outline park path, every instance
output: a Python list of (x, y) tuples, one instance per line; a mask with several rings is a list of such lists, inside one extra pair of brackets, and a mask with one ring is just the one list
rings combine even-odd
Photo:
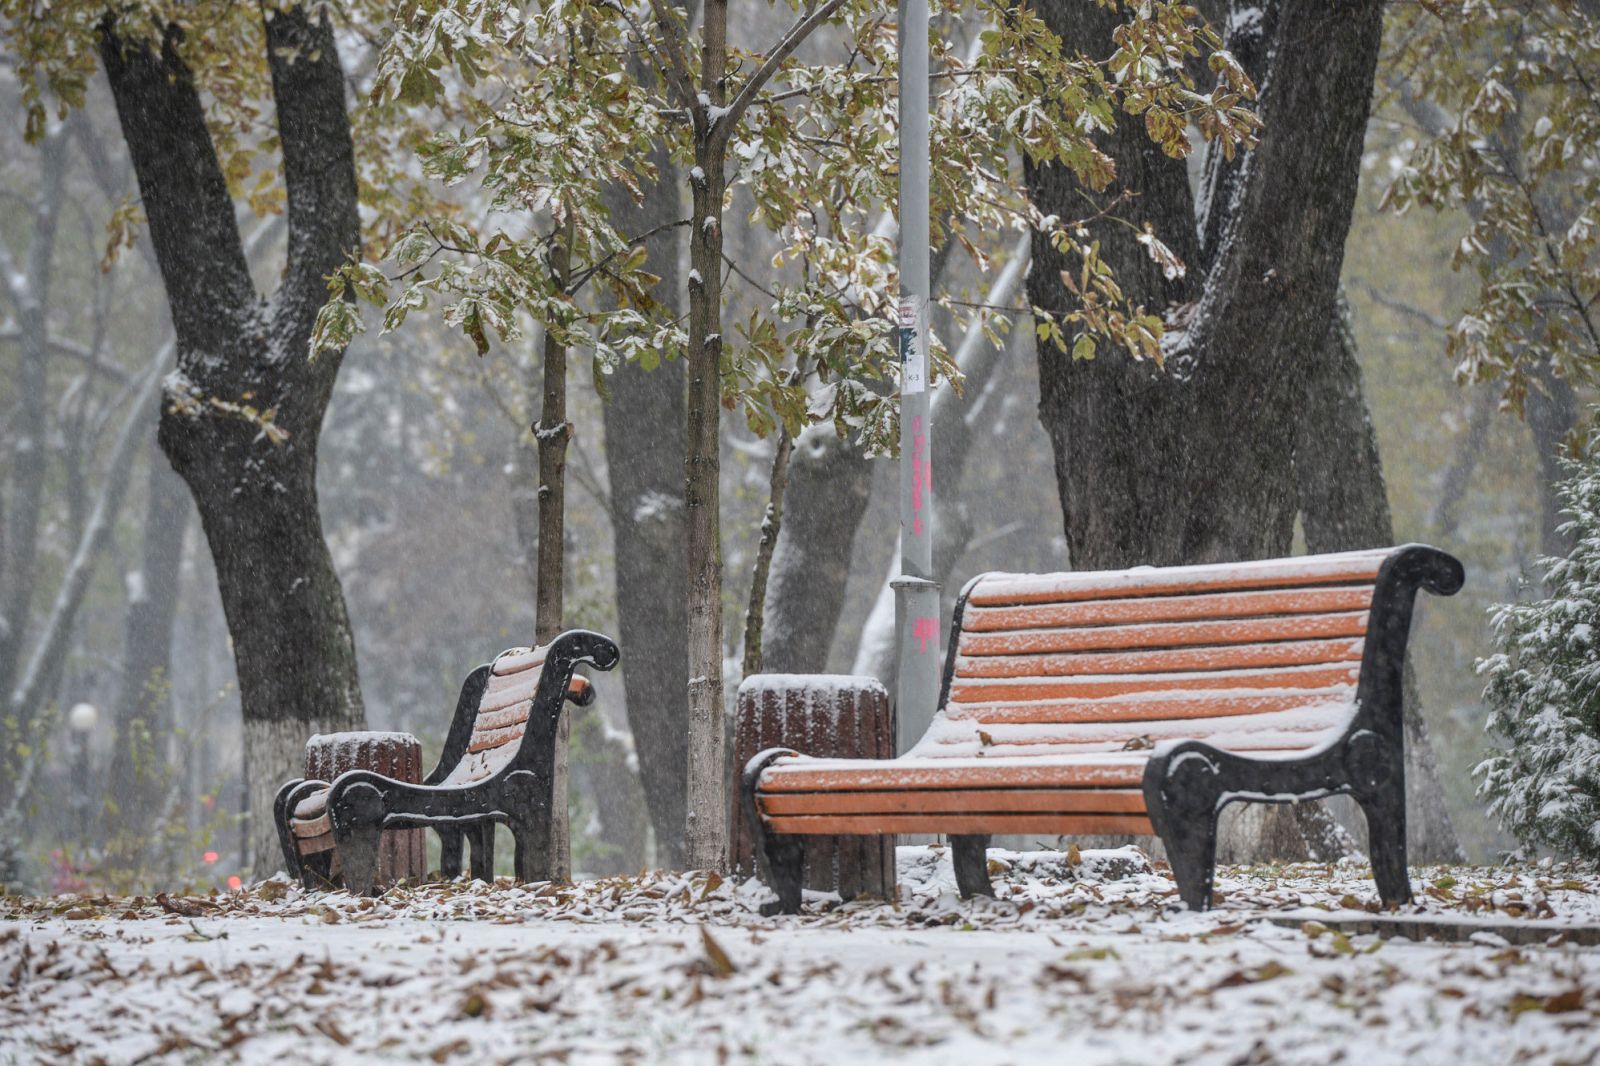
[[(272, 888), (269, 899), (85, 901), (78, 908), (0, 908), (0, 1061), (305, 1061), (661, 1063), (1072, 1063), (1077, 1064), (1586, 1063), (1600, 1056), (1600, 948), (1506, 945), (1490, 933), (1454, 945), (1343, 935), (1329, 922), (1283, 926), (1262, 920), (1262, 899), (1318, 908), (1330, 892), (1360, 886), (1360, 870), (1313, 867), (1231, 874), (1221, 882), (1230, 906), (1201, 915), (1172, 907), (1168, 879), (1148, 870), (1116, 878), (1085, 855), (1073, 878), (1061, 857), (1014, 856), (996, 879), (1004, 899), (963, 903), (949, 892), (947, 859), (923, 849), (904, 849), (900, 907), (855, 905), (771, 920), (754, 913), (761, 889), (676, 874), (598, 882), (568, 890), (459, 883), (394, 894), (376, 902)], [(1585, 915), (1595, 879), (1497, 871), (1499, 892), (1538, 901), (1539, 911)], [(1464, 898), (1470, 890), (1464, 880), (1439, 892)], [(1504, 922), (1523, 910), (1496, 908)]]

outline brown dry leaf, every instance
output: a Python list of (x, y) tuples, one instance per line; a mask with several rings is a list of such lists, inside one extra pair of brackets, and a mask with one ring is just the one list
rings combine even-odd
[(431, 1060), (436, 1063), (443, 1063), (457, 1053), (469, 1051), (471, 1046), (469, 1041), (463, 1038), (439, 1046), (430, 1053)]
[(702, 941), (706, 959), (711, 973), (718, 978), (724, 978), (735, 972), (736, 968), (726, 952), (711, 935), (707, 927), (701, 926)]
[(288, 885), (284, 882), (273, 880), (266, 880), (256, 886), (255, 892), (259, 899), (270, 902), (283, 899), (288, 894)]
[(1584, 994), (1582, 989), (1576, 987), (1567, 991), (1550, 996), (1544, 1000), (1542, 1008), (1546, 1013), (1563, 1013), (1582, 1009), (1584, 1005)]
[(1215, 989), (1227, 988), (1269, 981), (1294, 972), (1275, 960), (1270, 960), (1260, 966), (1252, 969), (1233, 971), (1212, 987)]
[(343, 1032), (331, 1017), (324, 1017), (315, 1023), (316, 1029), (341, 1046), (348, 1046), (351, 1038)]
[(1081, 864), (1081, 853), (1079, 847), (1076, 843), (1071, 843), (1067, 849), (1066, 858), (1068, 865), (1076, 867)]
[(186, 917), (198, 917), (204, 915), (205, 909), (199, 902), (184, 898), (173, 899), (163, 892), (157, 894), (155, 898), (157, 903), (164, 912)]

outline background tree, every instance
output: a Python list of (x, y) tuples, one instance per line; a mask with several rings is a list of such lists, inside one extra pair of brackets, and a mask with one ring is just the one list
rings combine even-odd
[[(1328, 359), (1330, 333), (1382, 33), (1382, 4), (1334, 8), (1284, 1), (1230, 13), (1225, 44), (1260, 86), (1261, 142), (1245, 154), (1211, 151), (1196, 193), (1181, 161), (1126, 125), (1103, 140), (1119, 177), (1097, 201), (1105, 216), (1088, 227), (1128, 298), (1163, 312), (1165, 368), (1126, 359), (1080, 358), (1093, 350), (1040, 343), (1041, 417), (1052, 440), (1072, 565), (1087, 569), (1269, 557), (1288, 554), (1302, 499), (1295, 464), (1297, 430), (1308, 408), (1326, 410), (1294, 365)], [(1055, 3), (1044, 8), (1046, 19), (1073, 48), (1100, 55), (1122, 30), (1118, 13)], [(1036, 240), (1029, 296), (1046, 317), (1084, 303), (1055, 251)], [(1065, 211), (1075, 200), (1050, 167), (1033, 167), (1028, 184), (1041, 212)], [(1308, 542), (1315, 531), (1320, 549), (1355, 546), (1351, 538), (1324, 534), (1323, 509), (1308, 511)], [(1293, 836), (1268, 817), (1256, 835), (1282, 838), (1269, 847), (1295, 851)], [(1368, 510), (1383, 505), (1381, 475), (1364, 493)], [(1337, 845), (1301, 819), (1313, 850)], [(1348, 432), (1338, 438), (1364, 456), (1367, 434)], [(1154, 259), (1146, 253), (1153, 233), (1171, 252)], [(1328, 375), (1332, 395), (1360, 381)]]
[(1494, 615), (1497, 651), (1476, 664), (1487, 680), (1490, 734), (1506, 745), (1477, 766), (1481, 793), (1490, 799), (1490, 812), (1529, 850), (1544, 847), (1593, 861), (1600, 856), (1600, 714), (1594, 681), (1600, 654), (1594, 621), (1600, 611), (1600, 473), (1592, 455), (1581, 464), (1569, 464), (1570, 476), (1558, 489), (1570, 519), (1566, 531), (1574, 542), (1568, 556), (1543, 559), (1544, 596), (1533, 601), (1500, 606)]
[(1556, 484), (1565, 478), (1562, 460), (1575, 453), (1580, 390), (1592, 390), (1600, 363), (1600, 321), (1594, 304), (1600, 291), (1600, 237), (1595, 217), (1600, 188), (1594, 165), (1600, 157), (1600, 105), (1589, 83), (1600, 55), (1600, 6), (1588, 0), (1512, 0), (1508, 3), (1417, 8), (1397, 19), (1396, 97), (1420, 130), (1410, 158), (1387, 190), (1386, 205), (1400, 212), (1417, 206), (1458, 214), (1463, 224), (1450, 266), (1476, 278), (1476, 295), (1444, 333), (1459, 382), (1498, 384), (1506, 407), (1527, 417), (1546, 485), (1541, 504), (1544, 554), (1559, 555), (1571, 546), (1559, 531), (1563, 521)]
[[(46, 88), (67, 104), (80, 99), (95, 43), (111, 86), (171, 309), (179, 372), (168, 379), (160, 435), (163, 449), (193, 493), (211, 549), (234, 648), (245, 727), (245, 762), (255, 812), (268, 811), (272, 789), (296, 768), (307, 733), (360, 727), (364, 716), (344, 598), (322, 534), (316, 487), (317, 440), (340, 361), (339, 352), (314, 362), (302, 357), (324, 292), (323, 278), (360, 245), (356, 174), (342, 71), (328, 14), (299, 7), (219, 14), (187, 7), (124, 14), (88, 5), (53, 13), (48, 27), (29, 11), (12, 11), (14, 35), (30, 59), (25, 96), (32, 128), (42, 128)], [(258, 297), (243, 250), (232, 193), (250, 173), (256, 145), (239, 131), (252, 129), (253, 105), (270, 85), (281, 149), (289, 248), (283, 279), (269, 300)], [(254, 834), (258, 871), (277, 866), (270, 827), (262, 816)], [(201, 77), (218, 121), (208, 125)]]

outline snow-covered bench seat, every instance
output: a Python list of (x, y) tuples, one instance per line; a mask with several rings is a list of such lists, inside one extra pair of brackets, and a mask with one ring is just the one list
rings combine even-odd
[(493, 879), (493, 824), (507, 823), (515, 841), (515, 868), (519, 880), (540, 879), (536, 869), (549, 862), (555, 737), (564, 699), (585, 707), (595, 698), (591, 683), (574, 672), (583, 663), (608, 671), (618, 662), (619, 652), (611, 638), (585, 630), (569, 630), (544, 647), (509, 649), (466, 677), (438, 765), (420, 784), (402, 782), (370, 770), (349, 770), (330, 782), (292, 779), (278, 791), (273, 812), (288, 869), (310, 888), (329, 878), (331, 851), (337, 852), (346, 888), (357, 895), (370, 892), (376, 875), (379, 837), (384, 829), (431, 827), (441, 836), (441, 871), (451, 877), (460, 873), (464, 840), (470, 840), (472, 876)]
[(800, 907), (800, 836), (811, 834), (949, 833), (961, 891), (967, 895), (990, 892), (984, 853), (990, 834), (1156, 834), (1162, 837), (1183, 900), (1195, 909), (1209, 906), (1218, 811), (1232, 800), (1283, 802), (1349, 793), (1368, 818), (1375, 879), (1386, 903), (1410, 899), (1405, 847), (1402, 673), (1415, 592), (1453, 595), (1465, 579), (1458, 560), (1427, 545), (1396, 548), (1245, 563), (1036, 575), (988, 573), (972, 579), (956, 603), (939, 709), (927, 733), (905, 756), (886, 760), (815, 759), (777, 748), (757, 754), (744, 771), (744, 795), (765, 877), (787, 913)]

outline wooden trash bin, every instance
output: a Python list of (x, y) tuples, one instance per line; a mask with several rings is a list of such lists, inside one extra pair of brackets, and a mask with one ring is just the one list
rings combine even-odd
[[(315, 735), (307, 741), (305, 756), (305, 779), (332, 782), (342, 773), (355, 769), (371, 770), (400, 781), (420, 783), (424, 775), (420, 742), (412, 734), (398, 732), (363, 731)], [(415, 883), (425, 879), (427, 872), (426, 829), (385, 830), (379, 848), (378, 882), (386, 886), (403, 878)], [(336, 877), (339, 873), (336, 848), (331, 872)]]
[[(750, 758), (771, 747), (785, 747), (813, 757), (891, 758), (895, 757), (895, 726), (888, 694), (879, 680), (866, 676), (762, 674), (746, 678), (738, 691), (733, 770), (736, 784)], [(837, 891), (844, 900), (865, 894), (895, 898), (895, 836), (806, 836), (804, 887), (818, 891)], [(756, 875), (753, 839), (735, 783), (732, 813), (730, 859), (735, 872), (745, 877)]]

